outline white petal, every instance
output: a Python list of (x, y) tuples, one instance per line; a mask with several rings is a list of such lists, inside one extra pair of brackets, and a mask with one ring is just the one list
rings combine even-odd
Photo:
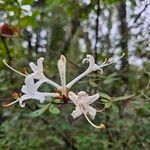
[(29, 64), (29, 65), (31, 68), (34, 73), (37, 69), (37, 66), (32, 62), (30, 63)]
[(32, 96), (32, 99), (37, 100), (41, 101), (39, 102), (42, 103), (45, 101), (45, 97), (42, 93), (38, 92), (37, 92), (33, 98)]
[(60, 59), (59, 60), (57, 66), (58, 64), (58, 68), (60, 76), (62, 87), (65, 87), (66, 85), (66, 60), (65, 56), (61, 55)]
[(26, 86), (24, 84), (21, 89), (22, 92), (24, 93), (28, 93), (28, 90)]
[(71, 114), (74, 119), (78, 118), (81, 114), (82, 116), (82, 112), (78, 106), (77, 106), (73, 112)]
[(89, 97), (85, 98), (86, 103), (88, 104), (92, 104), (94, 102), (100, 97), (98, 93), (91, 96), (87, 96)]
[(24, 101), (30, 98), (29, 96), (25, 95), (24, 95), (20, 98), (19, 99), (19, 103), (21, 107), (25, 107), (25, 105)]
[(74, 92), (70, 91), (68, 94), (68, 97), (72, 100), (75, 105), (77, 105), (78, 101), (78, 97)]
[(85, 113), (90, 115), (91, 119), (94, 119), (96, 114), (96, 109), (90, 106), (89, 106), (87, 107), (86, 108)]
[(85, 91), (80, 91), (78, 94), (78, 99), (85, 99), (89, 97), (89, 93), (88, 95)]
[(37, 60), (37, 64), (38, 68), (42, 68), (41, 69), (43, 68), (43, 63), (44, 59), (45, 58), (41, 57)]

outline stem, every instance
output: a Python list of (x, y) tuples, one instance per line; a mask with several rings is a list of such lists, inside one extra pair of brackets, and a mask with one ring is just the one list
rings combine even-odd
[(97, 0), (97, 9), (96, 13), (97, 15), (96, 22), (95, 35), (96, 35), (95, 40), (95, 46), (94, 51), (95, 63), (97, 63), (97, 45), (99, 37), (98, 30), (99, 32), (99, 21), (100, 7), (100, 0)]
[[(4, 37), (1, 37), (2, 42), (5, 48), (8, 60), (8, 63), (11, 67), (12, 59), (9, 48), (8, 47)], [(10, 82), (13, 83), (13, 74), (10, 70)]]

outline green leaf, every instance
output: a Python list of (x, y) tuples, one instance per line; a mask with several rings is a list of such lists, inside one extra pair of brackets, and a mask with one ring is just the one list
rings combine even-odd
[(120, 78), (107, 78), (102, 82), (105, 84), (110, 84), (119, 79)]
[(51, 113), (55, 114), (59, 114), (60, 112), (60, 110), (56, 107), (54, 105), (50, 105), (49, 110)]
[(93, 87), (94, 87), (94, 88), (98, 86), (95, 82), (91, 82), (90, 80), (89, 85)]
[(129, 99), (133, 97), (134, 96), (136, 95), (134, 94), (130, 95), (128, 95), (117, 97), (113, 99), (114, 103), (116, 101), (120, 101)]
[(111, 106), (112, 102), (108, 100), (104, 99), (100, 100), (104, 103), (104, 108), (109, 108)]
[(55, 99), (54, 102), (57, 103), (63, 103), (63, 101), (59, 99)]
[(44, 106), (46, 107), (42, 107), (42, 108), (35, 111), (30, 114), (31, 117), (37, 117), (44, 113), (47, 109), (48, 109), (49, 105)]
[(111, 100), (111, 97), (105, 93), (99, 92), (100, 96), (101, 97), (106, 99)]
[(115, 113), (119, 113), (119, 109), (117, 105), (113, 104), (112, 105), (112, 109)]

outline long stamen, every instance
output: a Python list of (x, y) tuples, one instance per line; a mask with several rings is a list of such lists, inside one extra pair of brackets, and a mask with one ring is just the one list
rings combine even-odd
[(91, 121), (86, 114), (83, 108), (82, 107), (81, 105), (80, 107), (85, 117), (90, 124), (94, 127), (100, 129), (105, 128), (105, 125), (104, 124), (100, 124), (99, 126), (96, 125), (92, 122)]
[(101, 109), (103, 110), (96, 110), (96, 112), (102, 112), (106, 109)]
[(100, 129), (104, 128), (104, 124), (101, 124), (98, 126), (91, 122), (91, 121), (87, 116), (85, 113), (86, 112), (83, 112), (85, 117), (90, 124), (94, 127)]
[(3, 62), (8, 68), (17, 73), (25, 77), (26, 77), (26, 74), (24, 74), (16, 70), (9, 65), (7, 63), (5, 59), (4, 58)]
[(20, 101), (19, 100), (18, 98), (17, 100), (16, 100), (12, 102), (7, 104), (3, 104), (2, 106), (4, 107), (8, 107)]
[[(106, 63), (102, 63), (100, 66), (100, 67), (104, 67), (109, 65), (113, 63), (115, 63), (115, 61), (110, 61), (111, 62), (107, 61), (109, 62), (105, 61), (104, 62)], [(125, 55), (125, 53), (123, 53), (116, 61), (117, 61), (124, 57)]]

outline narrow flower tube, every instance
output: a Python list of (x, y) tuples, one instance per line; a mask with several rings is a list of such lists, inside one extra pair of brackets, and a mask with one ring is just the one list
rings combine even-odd
[(64, 91), (66, 88), (66, 60), (65, 56), (61, 55), (60, 59), (59, 60), (57, 66), (58, 66), (59, 74), (60, 74), (61, 84)]
[[(71, 88), (73, 85), (74, 84), (78, 81), (85, 76), (86, 76), (92, 72), (99, 70), (101, 73), (102, 75), (103, 73), (103, 72), (102, 68), (116, 62), (112, 61), (107, 61), (107, 59), (105, 59), (105, 61), (100, 65), (95, 64), (95, 60), (93, 56), (91, 55), (87, 55), (87, 58), (83, 59), (83, 63), (85, 63), (87, 60), (89, 62), (89, 66), (86, 71), (85, 71), (74, 79), (69, 83), (67, 84), (67, 88)], [(123, 52), (122, 56), (117, 59), (118, 60), (122, 58), (125, 54)]]

